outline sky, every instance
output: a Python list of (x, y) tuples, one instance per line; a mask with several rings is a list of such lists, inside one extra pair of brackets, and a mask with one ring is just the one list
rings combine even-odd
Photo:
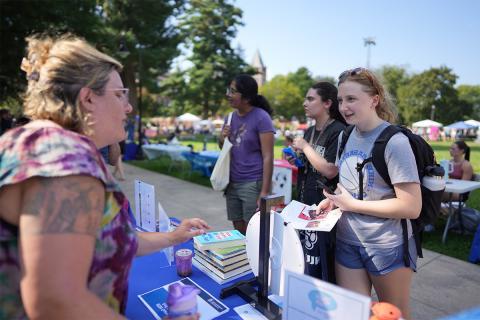
[(234, 46), (239, 45), (244, 51), (244, 57), (247, 62), (252, 62), (255, 51), (259, 50), (263, 61), (267, 68), (267, 80), (278, 74), (285, 74), (296, 71), (301, 66), (307, 67), (314, 76), (330, 76), (336, 78), (344, 70), (360, 66), (365, 67), (367, 63), (367, 49), (364, 45), (364, 38), (371, 37), (375, 38), (376, 46), (371, 46), (370, 67), (374, 69), (387, 65), (403, 66), (410, 74), (419, 73), (433, 67), (448, 66), (458, 76), (457, 84), (480, 85), (480, 1), (474, 0), (295, 0), (236, 0), (235, 5), (243, 10), (244, 26), (239, 27)]

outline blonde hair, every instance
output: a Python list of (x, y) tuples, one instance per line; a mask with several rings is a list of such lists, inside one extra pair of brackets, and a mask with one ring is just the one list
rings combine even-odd
[(369, 70), (364, 68), (355, 68), (357, 69), (348, 70), (340, 75), (338, 85), (346, 81), (350, 81), (358, 83), (362, 86), (363, 91), (371, 96), (378, 95), (379, 97), (379, 102), (376, 108), (377, 115), (382, 119), (391, 123), (396, 123), (398, 115), (397, 112), (396, 107), (391, 96), (375, 74)]
[(116, 60), (109, 56), (98, 51), (84, 40), (72, 35), (64, 35), (55, 39), (50, 37), (39, 35), (26, 38), (27, 44), (27, 58), (23, 59), (21, 67), (27, 74), (28, 83), (24, 103), (24, 114), (33, 119), (45, 119), (50, 120), (69, 130), (84, 134), (89, 134), (88, 123), (89, 116), (81, 106), (78, 97), (80, 90), (85, 87), (90, 88), (98, 94), (104, 94), (104, 90), (112, 71), (121, 71), (122, 65)]

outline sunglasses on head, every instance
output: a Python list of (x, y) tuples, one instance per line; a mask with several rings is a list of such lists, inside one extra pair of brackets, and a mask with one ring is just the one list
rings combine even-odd
[(343, 82), (350, 76), (354, 76), (358, 74), (360, 74), (364, 72), (368, 75), (368, 69), (362, 67), (358, 67), (356, 68), (347, 70), (341, 73), (338, 78), (339, 79), (339, 83)]

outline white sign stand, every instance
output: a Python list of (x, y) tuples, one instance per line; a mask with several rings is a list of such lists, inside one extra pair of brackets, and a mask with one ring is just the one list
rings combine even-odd
[(316, 279), (307, 275), (295, 273), (287, 270), (285, 272), (285, 286), (283, 304), (282, 319), (302, 319), (307, 320), (320, 319), (341, 320), (345, 319), (358, 320), (368, 320), (370, 315), (371, 298), (348, 290), (321, 280)]

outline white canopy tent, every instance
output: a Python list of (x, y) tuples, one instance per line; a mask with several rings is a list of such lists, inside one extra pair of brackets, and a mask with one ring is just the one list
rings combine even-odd
[(442, 127), (443, 125), (444, 124), (431, 120), (427, 119), (425, 120), (424, 120), (412, 123), (412, 127), (415, 128), (423, 128), (438, 127)]
[(201, 118), (197, 116), (190, 113), (186, 113), (176, 118), (177, 121), (182, 122), (197, 122), (201, 120)]
[(473, 126), (478, 127), (476, 128), (480, 127), (480, 121), (475, 120), (471, 119), (470, 120), (466, 120), (465, 123), (466, 123)]

